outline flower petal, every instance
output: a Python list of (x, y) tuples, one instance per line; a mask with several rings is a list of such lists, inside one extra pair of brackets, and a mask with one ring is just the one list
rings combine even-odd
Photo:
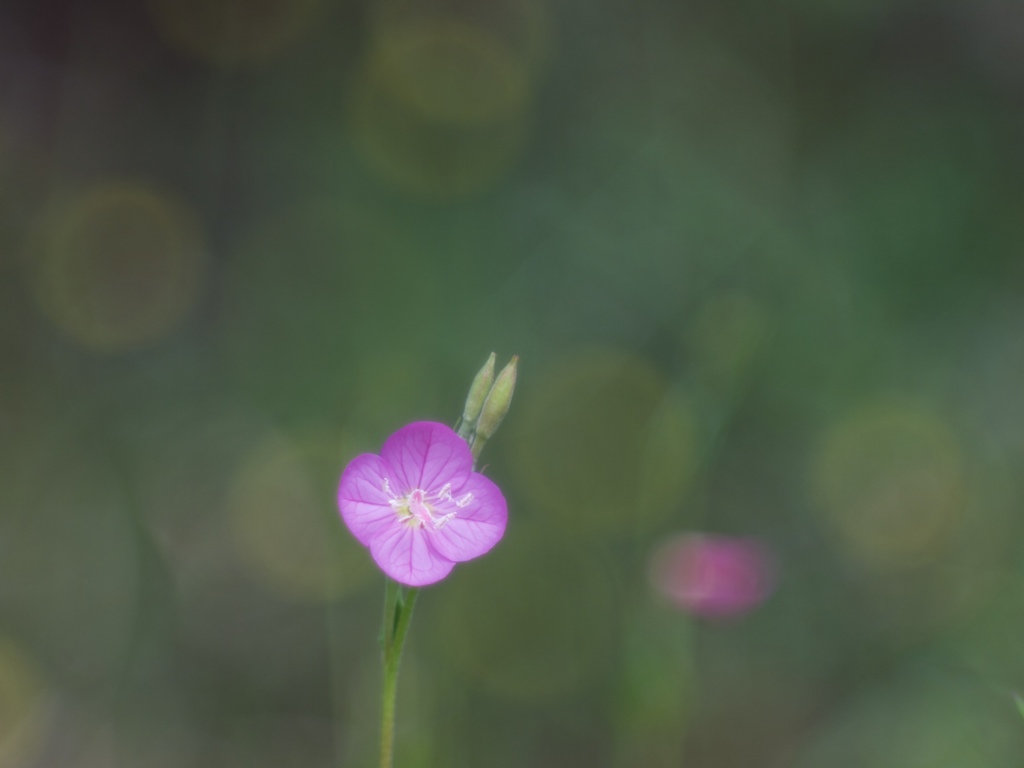
[(454, 566), (453, 562), (439, 555), (430, 545), (422, 529), (408, 526), (403, 524), (373, 539), (370, 544), (371, 554), (378, 565), (389, 577), (405, 585), (416, 587), (432, 584), (448, 575)]
[(470, 450), (465, 441), (446, 425), (434, 422), (414, 422), (394, 433), (385, 443), (381, 451), (381, 457), (394, 470), (399, 487), (394, 489), (399, 493), (406, 493), (415, 489), (436, 489), (449, 482), (453, 487), (459, 487), (470, 477), (473, 462)]
[(386, 462), (374, 454), (362, 454), (351, 461), (342, 473), (338, 493), (338, 503), (342, 518), (356, 539), (365, 546), (376, 536), (390, 527), (402, 525), (399, 518), (390, 505), (390, 498), (385, 490), (385, 482), (393, 472)]
[(503, 536), (507, 521), (507, 504), (498, 486), (486, 477), (478, 473), (472, 473), (470, 479), (452, 496), (457, 499), (473, 494), (466, 505), (461, 508), (450, 502), (438, 508), (438, 512), (448, 513), (454, 511), (456, 515), (437, 530), (427, 530), (433, 548), (444, 557), (456, 562), (462, 562), (479, 556), (490, 550)]

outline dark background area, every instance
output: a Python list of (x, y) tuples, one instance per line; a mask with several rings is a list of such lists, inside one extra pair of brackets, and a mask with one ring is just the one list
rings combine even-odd
[[(1022, 764), (1024, 729), (1013, 695), (1024, 688), (1024, 554), (1020, 544), (1024, 421), (1024, 6), (1015, 1), (807, 0), (710, 2), (311, 0), (0, 3), (0, 767), (199, 768), (375, 765), (380, 680), (376, 641), (384, 579), (339, 521), (334, 496), (343, 464), (413, 419), (455, 422), (471, 378), (490, 352), (522, 358), (513, 409), (482, 457), (510, 503), (509, 530), (498, 548), (420, 595), (399, 698), (398, 766), (1001, 768)], [(651, 589), (650, 554), (677, 534), (698, 531), (757, 541), (775, 561), (775, 592), (751, 613), (715, 621), (677, 609)]]

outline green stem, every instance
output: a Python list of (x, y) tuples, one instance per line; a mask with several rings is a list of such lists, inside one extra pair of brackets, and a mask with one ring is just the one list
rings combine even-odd
[(487, 438), (479, 434), (477, 434), (471, 445), (471, 452), (473, 460), (473, 469), (475, 472), (479, 457), (487, 440)]
[(384, 610), (379, 640), (385, 659), (393, 643), (398, 604), (401, 596), (401, 586), (396, 582), (390, 579), (386, 579)]
[(383, 687), (381, 717), (381, 753), (380, 768), (392, 768), (393, 762), (395, 714), (398, 672), (402, 651), (419, 589), (409, 588), (403, 596), (400, 585), (389, 579), (385, 590), (385, 612), (381, 638), (383, 651)]

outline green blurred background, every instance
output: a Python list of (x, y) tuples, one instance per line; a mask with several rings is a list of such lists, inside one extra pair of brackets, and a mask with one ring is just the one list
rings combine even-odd
[[(1024, 764), (1024, 727), (1013, 698), (1024, 686), (1024, 555), (1020, 539), (1024, 437), (1024, 6), (1016, 0), (730, 0), (429, 0), (10, 0), (0, 5), (0, 768), (252, 768), (374, 765), (383, 578), (339, 522), (334, 497), (343, 464), (415, 418), (454, 422), (471, 378), (490, 352), (522, 356), (516, 402), (483, 458), (510, 502), (509, 531), (496, 550), (421, 595), (400, 685), (398, 759), (400, 768), (533, 766), (759, 768), (1008, 768)], [(691, 617), (656, 595), (648, 576), (651, 551), (685, 530), (753, 538), (774, 554), (777, 589), (757, 610), (724, 622)]]

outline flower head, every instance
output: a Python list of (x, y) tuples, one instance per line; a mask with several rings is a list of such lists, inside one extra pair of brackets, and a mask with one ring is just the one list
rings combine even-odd
[(472, 471), (473, 461), (469, 446), (450, 427), (434, 422), (414, 422), (397, 431), (383, 444), (380, 455), (362, 454), (351, 461), (342, 474), (337, 498), (342, 518), (357, 540), (368, 548), (377, 565), (392, 579), (408, 586), (425, 586), (444, 578), (456, 564), (487, 553), (504, 535), (508, 508), (499, 488), (483, 475)]
[(652, 556), (650, 575), (656, 590), (677, 606), (694, 615), (709, 618), (735, 617), (749, 612), (769, 596), (774, 586), (774, 570), (772, 558), (764, 545), (753, 539), (694, 534), (683, 534), (668, 540)]

